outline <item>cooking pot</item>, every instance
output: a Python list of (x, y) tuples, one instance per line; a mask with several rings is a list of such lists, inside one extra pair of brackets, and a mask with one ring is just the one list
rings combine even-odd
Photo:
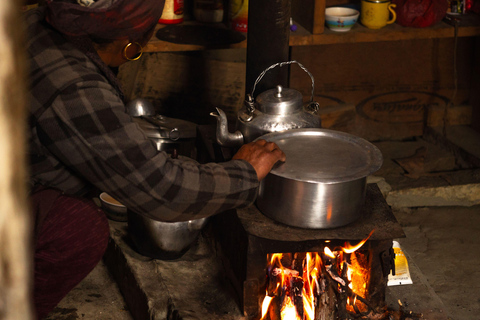
[(151, 116), (155, 115), (155, 109), (153, 105), (149, 100), (142, 98), (136, 98), (126, 103), (126, 107), (128, 114), (132, 116), (132, 117)]
[[(295, 128), (319, 128), (321, 125), (320, 119), (316, 114), (318, 110), (318, 103), (313, 101), (314, 91), (314, 79), (312, 74), (301, 64), (296, 61), (288, 61), (286, 62), (276, 63), (265, 70), (257, 77), (251, 93), (247, 95), (243, 108), (238, 112), (236, 124), (237, 130), (231, 134), (228, 130), (228, 123), (226, 114), (220, 109), (216, 107), (217, 113), (214, 112), (209, 115), (217, 118), (216, 140), (222, 146), (237, 147), (245, 143), (251, 142), (261, 135), (271, 132), (275, 132), (287, 130)], [(254, 95), (255, 87), (269, 70), (274, 68), (292, 64), (296, 63), (311, 77), (312, 87), (310, 102), (304, 105), (302, 94), (298, 91), (291, 88), (285, 88), (280, 85), (273, 89), (260, 93), (255, 102)]]
[(324, 129), (313, 128), (309, 129), (294, 129), (282, 132), (269, 133), (258, 138), (274, 142), (286, 153), (286, 162), (277, 164), (260, 184), (256, 205), (263, 214), (277, 221), (288, 225), (302, 228), (323, 229), (339, 227), (351, 223), (360, 217), (365, 198), (367, 176), (378, 170), (382, 166), (383, 158), (379, 149), (369, 142), (359, 137), (347, 133)]
[(136, 251), (145, 256), (157, 259), (166, 260), (178, 259), (186, 253), (197, 239), (202, 229), (208, 221), (208, 218), (177, 222), (164, 222), (155, 220), (133, 212), (129, 210), (127, 214), (128, 216), (128, 228), (129, 234), (135, 246)]

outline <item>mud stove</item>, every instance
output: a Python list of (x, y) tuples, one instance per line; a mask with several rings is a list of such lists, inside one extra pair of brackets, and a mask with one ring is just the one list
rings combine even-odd
[(227, 273), (236, 290), (241, 309), (247, 319), (285, 319), (303, 320), (352, 319), (382, 319), (386, 313), (385, 294), (389, 272), (394, 269), (394, 254), (392, 248), (392, 239), (405, 237), (403, 231), (376, 185), (368, 185), (361, 217), (356, 221), (344, 227), (318, 230), (295, 228), (278, 223), (264, 216), (255, 206), (216, 216), (212, 222), (216, 240), (222, 254)]

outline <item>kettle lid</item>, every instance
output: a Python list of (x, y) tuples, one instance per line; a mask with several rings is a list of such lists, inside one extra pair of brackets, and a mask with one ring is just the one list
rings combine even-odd
[(268, 114), (275, 114), (279, 115), (290, 114), (303, 108), (303, 98), (302, 94), (298, 91), (294, 89), (289, 88), (285, 88), (281, 85), (277, 85), (275, 89), (271, 89), (264, 92), (258, 95), (256, 99), (257, 104), (257, 108), (262, 112)]

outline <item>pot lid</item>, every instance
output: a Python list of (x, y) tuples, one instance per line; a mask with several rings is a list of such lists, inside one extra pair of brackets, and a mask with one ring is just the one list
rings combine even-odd
[(303, 104), (303, 99), (302, 94), (298, 91), (294, 89), (289, 88), (285, 88), (278, 84), (275, 89), (271, 89), (264, 92), (258, 95), (256, 99), (258, 105), (257, 108), (262, 112), (268, 114), (277, 114), (279, 115), (292, 113), (302, 108)]
[(383, 158), (379, 149), (365, 139), (343, 132), (325, 129), (311, 128), (307, 129), (294, 129), (281, 132), (269, 133), (258, 138), (275, 142), (286, 155), (286, 162), (277, 164), (270, 173), (287, 179), (306, 182), (331, 184), (351, 181), (363, 178), (377, 171), (383, 163)]
[(182, 119), (170, 118), (165, 116), (159, 115), (152, 116), (147, 116), (135, 118), (132, 118), (140, 127), (145, 133), (149, 138), (164, 139), (169, 139), (175, 141), (181, 139), (192, 139), (196, 137), (196, 124)]

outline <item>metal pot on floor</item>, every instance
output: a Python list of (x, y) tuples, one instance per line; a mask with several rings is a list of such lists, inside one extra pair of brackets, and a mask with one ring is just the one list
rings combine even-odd
[(145, 256), (157, 259), (166, 260), (171, 260), (180, 258), (188, 251), (198, 238), (201, 231), (208, 221), (208, 218), (199, 219), (179, 222), (165, 222), (159, 221), (128, 211), (128, 228), (130, 236), (135, 246), (136, 251)]

